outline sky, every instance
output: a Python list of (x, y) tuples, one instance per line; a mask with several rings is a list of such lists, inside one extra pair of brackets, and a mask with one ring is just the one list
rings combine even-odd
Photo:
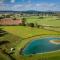
[(60, 0), (0, 0), (0, 11), (12, 11), (10, 10), (15, 11), (24, 11), (31, 10), (44, 11), (60, 11)]

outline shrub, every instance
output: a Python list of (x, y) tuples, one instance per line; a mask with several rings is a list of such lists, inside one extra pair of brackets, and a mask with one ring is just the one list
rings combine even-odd
[(28, 24), (30, 27), (34, 27), (34, 23), (30, 23)]

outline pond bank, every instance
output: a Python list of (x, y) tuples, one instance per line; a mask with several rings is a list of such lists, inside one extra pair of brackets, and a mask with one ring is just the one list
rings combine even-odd
[(50, 35), (52, 34), (48, 35), (44, 34), (45, 35), (38, 35), (30, 38), (29, 36), (29, 38), (25, 38), (25, 40), (22, 40), (21, 44), (17, 44), (19, 45), (17, 46), (15, 54), (18, 53), (19, 55), (18, 51), (19, 52), (21, 53), (24, 48), (32, 41), (37, 39), (38, 38), (50, 37), (54, 37), (57, 38), (58, 37), (59, 39), (60, 35), (59, 34), (57, 35), (54, 34)]
[(57, 44), (60, 44), (60, 40), (50, 40), (51, 43), (59, 45)]

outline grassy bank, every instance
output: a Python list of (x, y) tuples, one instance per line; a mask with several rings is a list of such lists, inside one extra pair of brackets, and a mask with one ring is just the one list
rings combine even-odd
[[(54, 37), (55, 35), (56, 37), (60, 37), (60, 33), (59, 32), (51, 31), (50, 30), (42, 29), (41, 28), (35, 28), (35, 27), (34, 28), (28, 27), (27, 26), (1, 26), (1, 28), (3, 28), (4, 31), (7, 31), (9, 33), (1, 37), (0, 37), (0, 41), (6, 40), (10, 42), (10, 44), (7, 45), (2, 45), (2, 46), (0, 46), (0, 47), (2, 47), (2, 49), (6, 49), (8, 53), (10, 50), (11, 47), (14, 47), (15, 48), (15, 51), (14, 54), (12, 54), (13, 57), (15, 57), (16, 60), (41, 60), (42, 58), (43, 60), (46, 59), (47, 60), (49, 59), (52, 60), (52, 59), (56, 59), (59, 58), (60, 55), (58, 54), (58, 52), (57, 53), (50, 53), (50, 54), (47, 54), (45, 55), (44, 53), (43, 55), (37, 54), (37, 55), (33, 55), (33, 56), (22, 56), (19, 53), (21, 48), (23, 48), (28, 42), (32, 41), (33, 39), (39, 38), (45, 36), (48, 37), (48, 36), (51, 36)], [(6, 56), (6, 58), (9, 56)], [(53, 54), (51, 55), (51, 54)], [(60, 52), (59, 52), (60, 53)], [(3, 54), (4, 55), (4, 54)], [(47, 58), (48, 58), (48, 59)]]

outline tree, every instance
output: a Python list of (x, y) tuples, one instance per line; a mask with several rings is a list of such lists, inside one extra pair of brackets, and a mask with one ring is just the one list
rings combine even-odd
[(34, 27), (34, 23), (29, 23), (30, 28), (31, 27)]
[(0, 18), (1, 19), (3, 19), (1, 15)]
[(22, 25), (25, 26), (26, 24), (25, 25), (26, 21), (26, 18), (22, 18)]
[(43, 19), (45, 17), (42, 16), (40, 17), (39, 18), (39, 19)]
[(15, 16), (13, 19), (14, 20), (16, 20)]
[(39, 28), (41, 26), (37, 24), (36, 23), (36, 27)]
[(4, 19), (5, 17), (5, 15), (1, 15), (0, 18), (0, 19)]
[(4, 17), (9, 18), (10, 18), (10, 15), (7, 15)]
[(2, 15), (2, 18), (5, 18), (5, 15)]

